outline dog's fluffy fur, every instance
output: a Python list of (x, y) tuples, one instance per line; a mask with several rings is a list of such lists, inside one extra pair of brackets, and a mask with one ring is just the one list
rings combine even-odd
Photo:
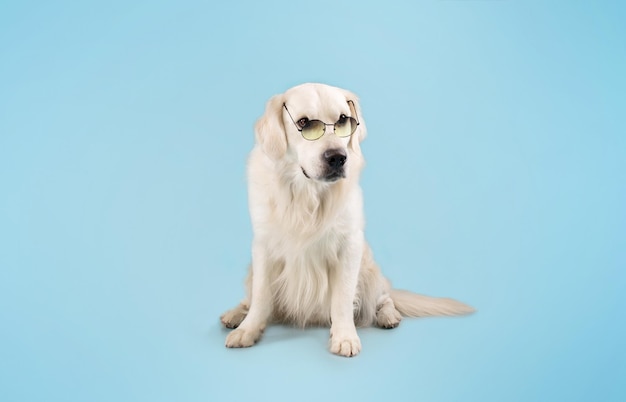
[[(359, 143), (366, 137), (366, 129), (356, 96), (349, 91), (321, 84), (302, 84), (270, 99), (265, 112), (255, 125), (256, 144), (250, 155), (248, 165), (249, 205), (254, 235), (252, 247), (252, 262), (247, 282), (247, 296), (241, 304), (222, 315), (221, 320), (227, 328), (236, 328), (226, 338), (226, 347), (249, 347), (256, 342), (269, 322), (291, 323), (299, 326), (312, 325), (330, 326), (330, 350), (336, 354), (352, 357), (360, 352), (361, 346), (355, 327), (376, 325), (383, 328), (397, 327), (403, 316), (410, 317), (465, 314), (474, 311), (471, 307), (451, 299), (435, 298), (393, 289), (380, 271), (364, 238), (364, 220), (359, 175), (364, 163)], [(328, 123), (336, 122), (341, 115), (356, 117), (361, 122), (351, 137), (340, 138), (335, 135), (332, 124), (327, 125), (323, 137), (314, 141), (305, 140), (295, 125), (304, 123), (302, 118), (315, 119)], [(296, 124), (285, 111), (286, 105)]]

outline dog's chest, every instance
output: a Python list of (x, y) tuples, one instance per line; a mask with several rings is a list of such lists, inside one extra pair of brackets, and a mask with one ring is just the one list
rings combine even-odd
[(331, 263), (333, 263), (339, 259), (346, 242), (346, 235), (342, 231), (332, 227), (323, 228), (317, 231), (313, 231), (306, 233), (281, 226), (275, 228), (267, 239), (268, 250), (273, 260), (282, 261), (286, 263), (290, 262), (304, 270), (308, 267), (314, 268)]

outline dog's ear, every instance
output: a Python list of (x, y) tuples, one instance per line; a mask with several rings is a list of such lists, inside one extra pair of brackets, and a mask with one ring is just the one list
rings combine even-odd
[(355, 151), (360, 152), (360, 142), (364, 140), (367, 135), (367, 129), (362, 115), (361, 110), (360, 104), (357, 96), (353, 93), (349, 91), (345, 91), (346, 100), (350, 108), (352, 117), (354, 117), (359, 123), (359, 124), (355, 132), (350, 139), (350, 145)]
[(287, 141), (282, 117), (283, 99), (283, 95), (274, 95), (267, 103), (265, 112), (261, 118), (259, 118), (255, 125), (255, 135), (257, 143), (261, 145), (263, 152), (272, 159), (279, 159), (287, 152)]

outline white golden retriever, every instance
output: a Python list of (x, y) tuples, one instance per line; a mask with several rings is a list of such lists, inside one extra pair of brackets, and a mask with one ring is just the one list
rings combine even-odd
[(359, 176), (364, 163), (359, 143), (366, 137), (366, 129), (356, 96), (349, 91), (321, 84), (303, 84), (271, 98), (264, 114), (255, 125), (256, 143), (248, 162), (249, 206), (254, 234), (251, 265), (247, 283), (247, 296), (238, 306), (222, 315), (221, 321), (227, 328), (237, 328), (228, 334), (225, 346), (235, 348), (253, 346), (269, 322), (292, 323), (299, 326), (312, 325), (330, 326), (330, 351), (336, 354), (352, 357), (360, 352), (362, 346), (355, 327), (375, 325), (386, 329), (398, 326), (403, 316), (412, 317), (439, 315), (458, 315), (472, 312), (473, 308), (452, 299), (434, 298), (394, 289), (381, 273), (364, 238), (364, 220)]

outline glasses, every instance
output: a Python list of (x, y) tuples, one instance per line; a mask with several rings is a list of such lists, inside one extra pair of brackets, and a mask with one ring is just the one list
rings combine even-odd
[[(305, 139), (313, 141), (322, 137), (325, 132), (326, 126), (333, 126), (335, 135), (339, 137), (348, 137), (353, 134), (360, 123), (355, 118), (342, 114), (337, 122), (330, 124), (325, 123), (319, 120), (310, 120), (305, 117), (298, 120), (298, 122), (295, 121), (284, 103), (283, 106), (297, 129)], [(350, 103), (356, 114), (356, 110), (352, 101), (350, 100), (347, 102)]]

